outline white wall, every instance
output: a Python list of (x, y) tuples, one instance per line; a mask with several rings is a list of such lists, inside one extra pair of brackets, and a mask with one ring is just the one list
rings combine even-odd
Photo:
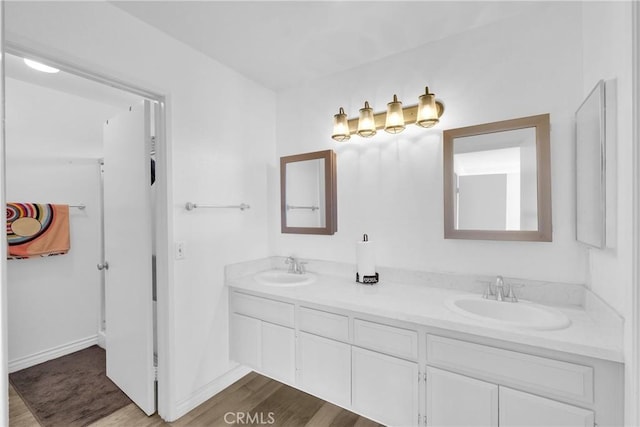
[(9, 361), (11, 369), (19, 369), (35, 362), (43, 361), (41, 353), (58, 354), (57, 351), (69, 351), (91, 339), (95, 339), (99, 328), (100, 306), (100, 275), (95, 266), (100, 259), (100, 219), (101, 215), (99, 158), (102, 154), (102, 122), (119, 111), (116, 107), (13, 79), (8, 77), (5, 81), (6, 89), (6, 184), (8, 200), (18, 202), (85, 204), (86, 210), (70, 209), (71, 248), (68, 254), (55, 257), (8, 261), (8, 331)]
[[(582, 96), (581, 73), (581, 8), (576, 2), (549, 6), (545, 11), (519, 17), (439, 40), (376, 62), (306, 84), (278, 94), (277, 155), (281, 156), (332, 148), (338, 153), (338, 233), (331, 237), (281, 234), (277, 231), (277, 180), (274, 175), (271, 191), (273, 218), (271, 228), (274, 253), (355, 263), (355, 243), (365, 231), (377, 245), (377, 262), (381, 265), (430, 271), (501, 275), (541, 280), (584, 283), (586, 279), (586, 250), (574, 241), (574, 219), (573, 114)], [(553, 243), (443, 240), (442, 149), (442, 130), (549, 112), (551, 116), (551, 140), (553, 227)], [(349, 142), (336, 143), (330, 139), (332, 115), (342, 106), (352, 118), (367, 99), (377, 112), (383, 110), (394, 94), (407, 105), (416, 103), (426, 84), (444, 102), (447, 108), (439, 125), (426, 131), (412, 126), (396, 137), (382, 133), (366, 141), (354, 135)]]
[[(100, 227), (99, 166), (96, 160), (30, 159), (9, 157), (6, 170), (7, 201), (76, 204), (86, 204), (86, 210), (70, 208), (70, 220), (71, 248), (68, 254), (59, 256), (8, 261), (7, 272), (8, 299), (9, 363), (23, 369), (22, 364), (41, 353), (80, 344), (87, 339), (96, 339), (99, 326), (100, 304), (100, 277), (95, 265), (100, 259)], [(19, 140), (18, 135), (7, 132), (8, 145)], [(11, 110), (11, 104), (7, 102), (7, 111)]]
[(98, 158), (102, 157), (102, 126), (106, 119), (124, 111), (125, 107), (117, 107), (27, 82), (6, 77), (6, 101), (8, 109), (6, 115), (8, 137), (6, 150), (9, 160), (16, 157), (49, 157)]
[(593, 290), (601, 296), (621, 314), (627, 316), (630, 311), (632, 246), (632, 130), (631, 45), (632, 41), (631, 22), (631, 2), (586, 2), (583, 6), (583, 65), (584, 71), (581, 95), (583, 100), (600, 79), (616, 79), (617, 104), (616, 102), (617, 118), (613, 125), (616, 129), (617, 137), (606, 143), (616, 145), (617, 159), (609, 159), (608, 166), (617, 164), (616, 169), (609, 171), (617, 174), (612, 176), (617, 189), (614, 199), (616, 203), (617, 216), (607, 219), (615, 222), (617, 230), (617, 248), (604, 250), (594, 249), (589, 250), (589, 283)]
[(612, 196), (612, 204), (607, 207), (616, 214), (606, 220), (614, 223), (616, 247), (604, 250), (589, 249), (589, 271), (588, 282), (592, 290), (612, 306), (626, 319), (624, 332), (626, 365), (625, 396), (626, 425), (636, 425), (640, 420), (633, 419), (633, 414), (637, 409), (637, 378), (638, 366), (632, 350), (633, 341), (632, 308), (632, 276), (633, 260), (632, 256), (633, 230), (632, 215), (633, 169), (632, 100), (632, 2), (584, 2), (583, 7), (583, 75), (581, 96), (583, 100), (599, 80), (615, 79), (617, 98), (615, 105), (608, 105), (607, 108), (617, 110), (615, 122), (606, 124), (613, 125), (615, 138), (606, 142), (615, 145), (616, 158), (607, 160), (607, 180), (617, 189)]
[[(177, 408), (187, 409), (200, 391), (206, 396), (206, 387), (229, 369), (227, 296), (223, 283), (223, 268), (226, 264), (269, 255), (267, 240), (267, 196), (268, 168), (273, 169), (275, 140), (275, 97), (273, 93), (108, 4), (100, 2), (41, 3), (7, 2), (6, 7), (7, 40), (27, 45), (72, 63), (76, 63), (138, 86), (166, 95), (168, 100), (168, 135), (172, 165), (170, 205), (172, 219), (170, 235), (186, 243), (186, 259), (173, 263), (167, 300), (157, 302), (168, 306), (168, 344), (172, 352), (161, 356), (169, 359), (170, 377), (175, 383), (161, 385), (169, 395), (169, 406), (160, 413), (171, 420), (178, 415)], [(188, 212), (183, 208), (187, 202), (224, 204), (245, 202), (251, 205), (250, 210), (197, 210)]]

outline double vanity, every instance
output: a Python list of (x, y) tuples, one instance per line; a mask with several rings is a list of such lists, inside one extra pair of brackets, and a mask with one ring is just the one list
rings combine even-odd
[(226, 272), (230, 303), (230, 343), (231, 359), (275, 379), (387, 425), (408, 426), (482, 425), (487, 426), (615, 426), (623, 424), (622, 324), (619, 318), (581, 286), (517, 281), (518, 303), (481, 297), (490, 278), (483, 278), (382, 269), (379, 285), (355, 284), (352, 265), (310, 260), (305, 273), (288, 273), (284, 258), (278, 257), (228, 266)]

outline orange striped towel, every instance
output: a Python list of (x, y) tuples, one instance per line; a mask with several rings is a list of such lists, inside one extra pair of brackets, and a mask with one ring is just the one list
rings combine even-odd
[(69, 205), (64, 205), (25, 203), (7, 203), (6, 211), (7, 223), (8, 259), (15, 259), (66, 254), (70, 248), (69, 211)]

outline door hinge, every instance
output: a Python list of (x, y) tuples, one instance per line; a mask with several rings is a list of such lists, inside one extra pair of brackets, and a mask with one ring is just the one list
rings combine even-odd
[(422, 378), (422, 374), (419, 370), (418, 372), (418, 376), (417, 378), (419, 384)]
[(424, 426), (427, 426), (427, 415), (425, 415), (423, 416)]
[(423, 379), (426, 384), (427, 381), (427, 374), (426, 370), (423, 374)]
[(158, 382), (158, 369), (157, 365), (154, 365), (153, 367), (154, 381)]

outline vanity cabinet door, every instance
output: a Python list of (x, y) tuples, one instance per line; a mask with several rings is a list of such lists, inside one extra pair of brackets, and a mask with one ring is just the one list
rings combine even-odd
[(262, 322), (261, 347), (262, 360), (261, 367), (264, 373), (280, 381), (287, 382), (291, 384), (295, 383), (295, 335), (293, 329), (265, 322)]
[(234, 313), (233, 312), (230, 317), (230, 353), (231, 359), (239, 363), (259, 370), (261, 367), (261, 347), (262, 323), (260, 320)]
[(426, 390), (427, 406), (426, 404), (427, 425), (444, 427), (455, 426), (465, 427), (484, 426), (498, 427), (498, 386), (490, 383), (431, 367), (427, 367)]
[(300, 331), (298, 338), (299, 370), (299, 384), (303, 390), (322, 398), (336, 403), (342, 406), (350, 406), (351, 402), (351, 346), (347, 344)]
[(355, 411), (365, 414), (369, 417), (386, 425), (403, 426), (417, 425), (419, 416), (418, 401), (419, 371), (417, 363), (409, 361), (352, 346), (352, 406)]
[(278, 380), (293, 384), (295, 379), (295, 337), (293, 329), (273, 324), (232, 312), (230, 319), (230, 355), (232, 360), (257, 370)]
[(554, 426), (571, 427), (594, 427), (594, 413), (588, 410), (549, 399), (518, 391), (501, 386), (499, 391), (500, 407), (500, 427), (550, 427)]

